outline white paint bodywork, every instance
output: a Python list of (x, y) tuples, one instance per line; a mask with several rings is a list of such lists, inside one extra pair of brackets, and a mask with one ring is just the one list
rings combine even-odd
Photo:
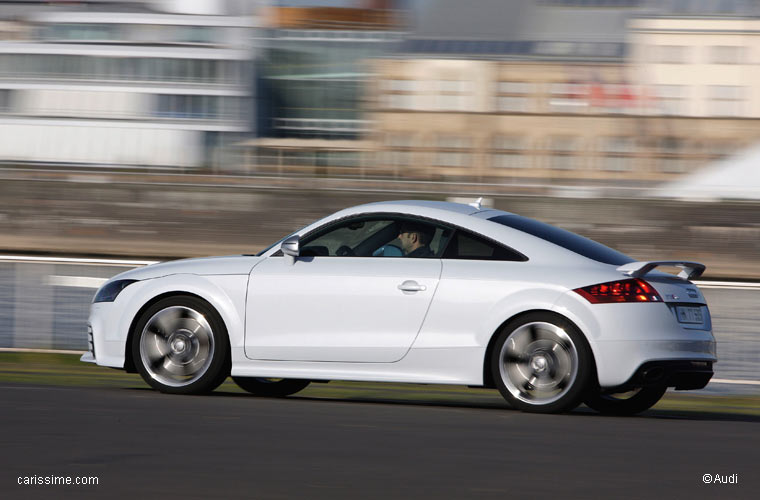
[[(575, 288), (627, 278), (616, 266), (599, 263), (533, 236), (487, 220), (505, 212), (478, 209), (468, 205), (434, 202), (384, 202), (349, 208), (295, 232), (301, 236), (329, 222), (356, 214), (390, 213), (421, 216), (462, 227), (501, 242), (529, 257), (527, 262), (351, 257), (302, 257), (289, 265), (287, 257), (277, 256), (278, 243), (259, 257), (234, 256), (184, 260), (146, 266), (112, 278), (140, 280), (126, 287), (112, 303), (93, 303), (90, 316), (97, 364), (124, 368), (129, 332), (142, 307), (164, 294), (189, 293), (205, 299), (218, 311), (227, 328), (232, 356), (233, 376), (411, 382), (483, 385), (487, 346), (504, 322), (526, 311), (546, 310), (559, 314), (573, 322), (585, 336), (594, 355), (600, 386), (613, 388), (627, 381), (642, 363), (657, 360), (717, 360), (710, 322), (688, 328), (678, 322), (669, 301), (654, 303), (593, 304), (574, 292)], [(694, 284), (654, 271), (646, 279), (663, 297), (679, 295), (678, 303), (706, 303)], [(397, 286), (409, 279), (425, 287), (425, 291), (403, 292)], [(696, 290), (697, 297), (684, 296), (686, 287)]]

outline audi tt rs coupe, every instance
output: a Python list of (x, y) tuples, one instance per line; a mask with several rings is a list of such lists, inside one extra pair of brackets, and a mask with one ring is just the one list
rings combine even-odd
[[(243, 389), (261, 396), (288, 396), (304, 388), (312, 381), (346, 380), (468, 385), (498, 389), (512, 407), (531, 412), (566, 412), (583, 403), (603, 413), (634, 414), (653, 406), (669, 387), (682, 390), (703, 388), (713, 375), (712, 366), (717, 360), (709, 310), (701, 291), (690, 281), (703, 274), (703, 264), (680, 260), (640, 262), (592, 240), (533, 219), (472, 204), (424, 201), (394, 201), (368, 204), (342, 210), (289, 235), (258, 254), (191, 259), (154, 264), (122, 273), (106, 282), (95, 294), (89, 319), (89, 350), (81, 360), (139, 373), (150, 386), (165, 393), (192, 394), (212, 391), (229, 376)], [(676, 269), (677, 275), (656, 268)]]

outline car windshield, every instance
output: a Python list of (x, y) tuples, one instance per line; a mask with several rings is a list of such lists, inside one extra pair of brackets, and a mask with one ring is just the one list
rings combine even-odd
[(532, 235), (576, 253), (590, 259), (607, 264), (620, 265), (635, 261), (632, 258), (595, 241), (539, 221), (518, 215), (502, 215), (490, 218), (488, 220)]

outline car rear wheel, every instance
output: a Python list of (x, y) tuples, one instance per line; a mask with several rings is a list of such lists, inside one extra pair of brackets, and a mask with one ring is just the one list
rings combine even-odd
[(597, 392), (587, 395), (584, 402), (589, 407), (603, 414), (614, 415), (634, 415), (644, 411), (652, 407), (660, 400), (667, 390), (666, 386), (651, 386), (636, 389), (625, 393), (604, 394)]
[(584, 337), (573, 324), (561, 316), (548, 313), (530, 313), (510, 322), (501, 331), (494, 347), (491, 363), (493, 379), (502, 395), (512, 406), (523, 411), (542, 413), (555, 413), (568, 411), (579, 405), (585, 394), (590, 378), (592, 363), (591, 352)]
[(302, 390), (309, 385), (310, 380), (292, 379), (258, 378), (252, 377), (232, 377), (234, 382), (240, 387), (248, 392), (257, 396), (274, 397), (285, 397), (296, 393)]
[(186, 296), (177, 296), (160, 300), (145, 311), (136, 324), (132, 345), (133, 358), (138, 371), (146, 382), (154, 388), (162, 392), (178, 394), (196, 394), (210, 392), (220, 385), (229, 374), (230, 368), (229, 348), (226, 329), (217, 312), (206, 302), (198, 298)]

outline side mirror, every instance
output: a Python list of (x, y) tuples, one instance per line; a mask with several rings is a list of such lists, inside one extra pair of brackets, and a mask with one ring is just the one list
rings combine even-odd
[(283, 253), (285, 257), (286, 262), (291, 265), (295, 262), (295, 258), (299, 256), (299, 235), (295, 235), (290, 237), (283, 241), (280, 248)]

